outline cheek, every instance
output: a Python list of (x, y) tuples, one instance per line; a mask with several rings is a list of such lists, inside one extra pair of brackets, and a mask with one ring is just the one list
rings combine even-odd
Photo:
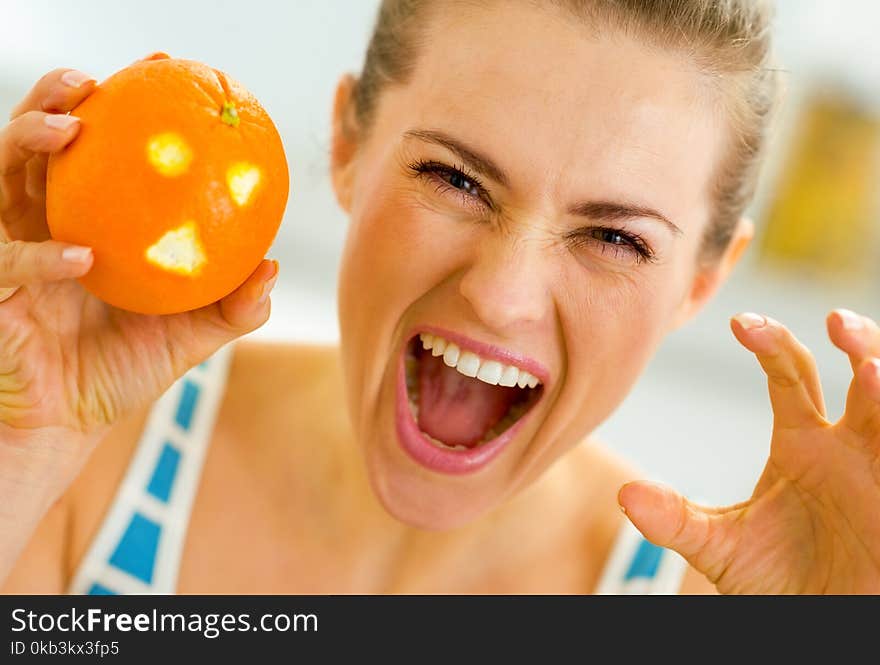
[(379, 178), (364, 186), (358, 198), (358, 205), (353, 208), (339, 275), (338, 300), (341, 346), (349, 387), (349, 398), (362, 417), (371, 417), (361, 409), (377, 403), (378, 394), (386, 369), (396, 367), (388, 361), (411, 326), (420, 321), (417, 304), (457, 271), (460, 259), (456, 251), (450, 249), (457, 244), (439, 222), (437, 213), (425, 209), (400, 185), (383, 183)]
[(569, 336), (569, 355), (573, 363), (587, 366), (595, 373), (622, 372), (627, 368), (643, 365), (659, 342), (669, 308), (667, 300), (671, 300), (671, 295), (655, 288), (646, 282), (634, 282), (627, 280), (617, 280), (615, 287), (603, 287), (600, 283), (587, 286), (586, 307), (576, 308), (572, 316), (571, 330), (582, 331), (576, 336)]
[(343, 289), (352, 295), (345, 300), (358, 309), (369, 310), (369, 315), (379, 318), (400, 317), (401, 311), (454, 273), (461, 258), (454, 248), (462, 239), (454, 239), (437, 219), (437, 215), (414, 202), (407, 192), (378, 187), (353, 217), (343, 260), (341, 280)]
[(637, 275), (589, 274), (582, 270), (578, 277), (570, 276), (567, 283), (579, 285), (577, 289), (571, 289), (560, 308), (562, 334), (566, 348), (565, 409), (578, 425), (575, 430), (592, 429), (607, 418), (624, 399), (661, 342), (675, 297), (671, 275), (664, 275), (662, 270), (646, 270)]
[(468, 250), (476, 245), (478, 231), (472, 222), (455, 218), (454, 212), (439, 204), (422, 182), (401, 173), (402, 166), (394, 151), (386, 147), (370, 153), (360, 168), (361, 175), (354, 193), (350, 227), (343, 257), (341, 288), (353, 295), (345, 300), (354, 307), (364, 309), (372, 307), (372, 316), (397, 318), (401, 315), (400, 308), (408, 306), (441, 284), (468, 262)]

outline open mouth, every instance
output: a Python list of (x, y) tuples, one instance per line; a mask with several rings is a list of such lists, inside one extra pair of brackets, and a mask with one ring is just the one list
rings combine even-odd
[(481, 356), (440, 335), (428, 333), (422, 333), (409, 340), (404, 352), (402, 372), (408, 410), (398, 414), (398, 428), (405, 448), (428, 466), (449, 472), (471, 470), (489, 461), (512, 436), (543, 393), (543, 385), (540, 379), (520, 366)]

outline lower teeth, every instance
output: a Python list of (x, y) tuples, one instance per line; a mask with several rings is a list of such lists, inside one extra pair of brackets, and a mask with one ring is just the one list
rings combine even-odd
[(436, 439), (430, 435), (420, 430), (423, 436), (431, 442), (434, 446), (443, 450), (460, 450), (465, 451), (469, 449), (465, 446), (461, 445), (450, 446)]

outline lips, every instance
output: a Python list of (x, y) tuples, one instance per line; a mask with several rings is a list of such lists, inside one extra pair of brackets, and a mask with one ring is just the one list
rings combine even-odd
[[(421, 330), (421, 341), (414, 333), (401, 351), (398, 362), (395, 408), (396, 429), (401, 446), (415, 462), (431, 470), (446, 474), (464, 474), (477, 471), (495, 459), (523, 427), (543, 393), (543, 382), (549, 374), (540, 364), (502, 349), (479, 343), (449, 331)], [(454, 346), (450, 359), (445, 351)]]

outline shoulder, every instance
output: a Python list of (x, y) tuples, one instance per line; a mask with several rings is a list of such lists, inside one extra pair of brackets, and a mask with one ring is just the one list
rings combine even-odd
[(570, 473), (580, 480), (581, 505), (588, 511), (584, 521), (604, 540), (613, 539), (625, 520), (617, 500), (618, 491), (626, 483), (643, 477), (643, 473), (634, 465), (614, 452), (606, 443), (594, 437), (590, 437), (572, 450), (568, 461)]
[(218, 432), (233, 434), (237, 440), (251, 444), (272, 438), (273, 432), (286, 431), (314, 432), (315, 428), (346, 417), (342, 401), (343, 387), (342, 372), (339, 360), (338, 347), (331, 345), (314, 345), (244, 340), (237, 343), (231, 360), (224, 398), (217, 422)]
[(339, 368), (339, 354), (337, 345), (292, 343), (245, 338), (234, 344), (229, 376), (229, 387), (246, 387), (252, 391), (258, 391), (262, 388), (271, 392), (271, 386), (266, 384), (301, 384), (304, 380), (312, 384), (318, 379)]
[(570, 517), (575, 523), (580, 524), (603, 539), (605, 535), (616, 533), (623, 518), (617, 500), (617, 493), (623, 484), (641, 477), (639, 470), (623, 458), (617, 455), (601, 441), (593, 437), (589, 437), (576, 445), (548, 468), (541, 475), (522, 495), (521, 503), (545, 505)]
[[(600, 573), (593, 586), (594, 591), (600, 590), (600, 585), (606, 588), (609, 581), (617, 588), (637, 558), (650, 564), (655, 556), (659, 565), (656, 581), (646, 586), (637, 584), (633, 588), (664, 587), (663, 593), (677, 592), (690, 595), (717, 593), (714, 586), (700, 573), (685, 563), (677, 554), (654, 546), (647, 542), (629, 522), (620, 509), (617, 500), (618, 491), (627, 482), (644, 478), (644, 473), (635, 466), (613, 452), (612, 448), (596, 438), (590, 438), (573, 451), (569, 463), (571, 472), (589, 481), (582, 486), (581, 504), (587, 512), (580, 522), (585, 525), (589, 551), (588, 558), (599, 563), (598, 569)], [(609, 574), (618, 576), (619, 580), (602, 579)], [(665, 561), (667, 559), (676, 559), (675, 565)], [(669, 575), (665, 581), (659, 579), (663, 574)], [(621, 560), (612, 561), (615, 556)]]
[[(212, 434), (211, 447), (247, 446), (249, 454), (261, 457), (260, 453), (267, 450), (262, 444), (271, 438), (271, 433), (284, 427), (278, 423), (285, 417), (295, 416), (301, 410), (289, 408), (291, 404), (305, 403), (316, 398), (308, 396), (329, 383), (335, 356), (334, 347), (325, 347), (252, 341), (245, 339), (232, 345), (229, 369)], [(154, 402), (118, 420), (97, 446), (59, 503), (65, 507), (68, 518), (64, 558), (67, 576), (72, 574), (95, 537), (137, 450), (155, 403)]]
[(564, 518), (568, 534), (564, 540), (573, 560), (584, 575), (583, 592), (594, 592), (599, 585), (608, 560), (627, 521), (617, 504), (617, 493), (623, 484), (640, 476), (638, 469), (616, 454), (606, 445), (593, 436), (580, 443), (548, 470), (538, 485), (550, 489), (551, 500), (555, 502), (554, 512)]

